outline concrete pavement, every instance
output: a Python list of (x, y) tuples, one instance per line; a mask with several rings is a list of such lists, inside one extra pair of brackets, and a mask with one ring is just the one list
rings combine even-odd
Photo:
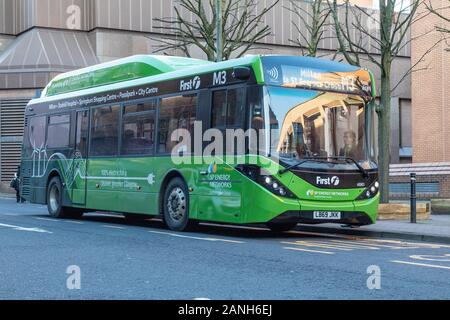
[(341, 234), (349, 234), (362, 236), (379, 237), (393, 237), (401, 239), (434, 242), (438, 242), (450, 244), (450, 214), (448, 215), (431, 215), (430, 219), (425, 221), (419, 221), (414, 224), (407, 221), (393, 221), (389, 220), (383, 221), (379, 221), (375, 224), (358, 228), (346, 228), (336, 224), (306, 225), (301, 225), (297, 228), (300, 230), (306, 230), (320, 232), (327, 232)]

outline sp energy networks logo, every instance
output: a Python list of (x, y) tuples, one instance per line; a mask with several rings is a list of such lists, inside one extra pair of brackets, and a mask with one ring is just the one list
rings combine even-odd
[(343, 198), (347, 198), (350, 196), (349, 192), (343, 191), (337, 191), (331, 190), (333, 191), (319, 190), (308, 190), (307, 192), (306, 190), (306, 195), (308, 198), (321, 199), (332, 199)]
[(330, 177), (324, 178), (317, 176), (316, 179), (316, 183), (317, 185), (330, 186), (339, 186), (340, 182), (340, 178), (337, 176)]
[(184, 91), (197, 90), (200, 88), (201, 84), (201, 80), (199, 76), (197, 76), (192, 79), (188, 81), (182, 80), (180, 82), (180, 91)]
[(218, 190), (225, 189), (230, 189), (233, 187), (233, 183), (230, 175), (228, 174), (218, 174), (218, 165), (214, 162), (209, 165), (207, 172), (208, 172), (208, 179), (203, 181), (209, 183), (209, 186), (214, 189)]
[(315, 195), (315, 191), (313, 190), (308, 190), (306, 194), (307, 194), (308, 197), (314, 197)]
[(218, 167), (217, 169), (217, 165), (214, 161), (213, 163), (211, 163), (208, 169), (208, 174), (213, 174), (217, 173)]

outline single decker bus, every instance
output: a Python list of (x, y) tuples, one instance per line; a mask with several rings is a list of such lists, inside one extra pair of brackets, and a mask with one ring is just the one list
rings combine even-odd
[(31, 100), (26, 108), (21, 167), (21, 195), (32, 203), (47, 205), (49, 214), (55, 218), (77, 218), (88, 212), (117, 212), (130, 219), (137, 219), (161, 216), (169, 229), (179, 231), (188, 230), (201, 221), (237, 224), (264, 224), (274, 231), (287, 231), (299, 224), (337, 223), (351, 225), (365, 225), (375, 223), (379, 204), (379, 190), (375, 128), (375, 81), (371, 71), (342, 63), (315, 58), (273, 55), (251, 55), (218, 63), (182, 57), (150, 55), (138, 55), (58, 75), (46, 87), (39, 98)]

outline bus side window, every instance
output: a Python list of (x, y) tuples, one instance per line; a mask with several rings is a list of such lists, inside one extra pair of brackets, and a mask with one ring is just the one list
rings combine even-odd
[(157, 103), (155, 99), (144, 104), (142, 104), (125, 106), (124, 109), (122, 135), (121, 155), (148, 155), (153, 154), (154, 150), (155, 123), (155, 119)]
[[(191, 142), (194, 143), (194, 123), (196, 119), (197, 95), (185, 95), (181, 96), (175, 96), (161, 99), (159, 118), (159, 122), (158, 153), (164, 154), (168, 154), (172, 153), (172, 149), (183, 139), (179, 135), (178, 137), (172, 136), (176, 129), (184, 129), (188, 130), (191, 136)], [(192, 152), (192, 145), (190, 150), (186, 153)]]
[(29, 131), (28, 135), (30, 144), (32, 149), (42, 149), (45, 147), (46, 133), (46, 118), (45, 116), (41, 116), (39, 117), (34, 117), (30, 119), (29, 130)]
[(88, 122), (89, 120), (88, 115), (88, 111), (82, 111), (77, 113), (76, 136), (76, 151), (80, 152), (80, 153), (83, 158), (86, 157), (87, 153), (88, 135)]
[(213, 99), (212, 112), (212, 116), (211, 127), (214, 128), (218, 128), (226, 126), (227, 118), (227, 91), (225, 90), (221, 90), (219, 91), (214, 91), (212, 101)]
[(226, 90), (214, 91), (212, 97), (211, 128), (213, 128), (221, 130), (224, 136), (224, 149), (226, 154), (242, 154), (245, 150), (245, 142), (238, 138), (234, 138), (234, 141), (226, 141), (226, 129), (244, 129), (244, 119), (246, 103), (246, 88), (237, 88), (235, 89), (230, 89)]
[(245, 88), (235, 88), (237, 89), (228, 90), (227, 101), (227, 126), (230, 127), (243, 128), (244, 122), (245, 109), (246, 101)]
[(211, 127), (220, 129), (223, 128), (243, 128), (244, 123), (243, 123), (245, 111), (245, 88), (238, 88), (236, 89), (222, 90), (213, 92), (212, 105), (212, 116)]
[(65, 114), (63, 115), (57, 115), (49, 116), (47, 132), (47, 146), (50, 148), (57, 149), (68, 148), (69, 144), (70, 132), (70, 114)]
[(89, 152), (90, 156), (113, 156), (118, 154), (119, 126), (120, 106), (114, 106), (100, 107), (93, 110), (91, 128), (90, 147)]
[[(250, 155), (251, 154), (256, 154), (264, 152), (266, 147), (264, 130), (265, 128), (265, 121), (262, 88), (258, 86), (253, 86), (248, 88), (248, 103), (250, 115), (249, 122), (249, 127), (254, 131), (256, 136), (251, 136), (248, 145)], [(277, 129), (277, 120), (272, 112), (270, 112), (270, 123), (274, 125), (273, 129)]]

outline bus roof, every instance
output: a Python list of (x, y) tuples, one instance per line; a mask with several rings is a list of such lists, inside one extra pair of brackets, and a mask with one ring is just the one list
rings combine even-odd
[(153, 76), (197, 66), (213, 63), (204, 60), (172, 56), (150, 55), (136, 55), (120, 59), (65, 73), (58, 75), (48, 84), (43, 93), (45, 97), (86, 89), (147, 77)]
[(259, 84), (265, 83), (265, 72), (270, 76), (270, 69), (272, 61), (295, 61), (295, 66), (327, 73), (333, 72), (338, 73), (346, 72), (350, 73), (365, 72), (373, 79), (373, 75), (367, 70), (346, 64), (323, 59), (294, 56), (270, 55), (265, 56), (259, 55), (250, 55), (217, 63), (204, 60), (172, 56), (150, 55), (137, 55), (57, 75), (44, 89), (40, 98), (32, 100), (31, 104), (68, 98), (109, 91), (119, 88), (126, 88), (149, 83), (153, 83), (196, 75), (204, 74), (240, 66), (250, 66), (254, 71), (256, 79)]

